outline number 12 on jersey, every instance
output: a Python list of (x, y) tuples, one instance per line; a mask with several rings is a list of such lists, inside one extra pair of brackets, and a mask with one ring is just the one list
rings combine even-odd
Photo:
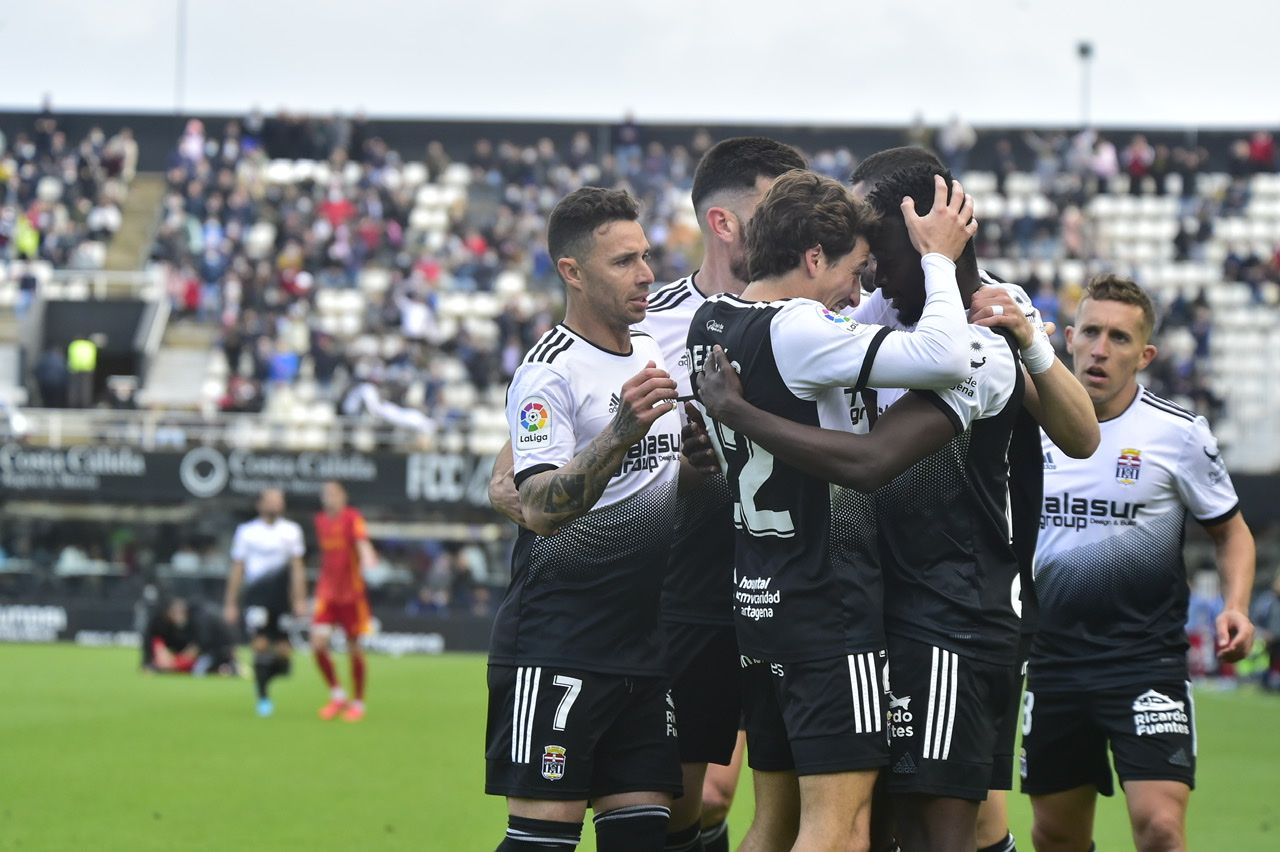
[(754, 536), (789, 538), (796, 534), (793, 519), (790, 511), (759, 508), (756, 496), (774, 474), (774, 456), (725, 425), (713, 421), (711, 433), (726, 464), (730, 481), (736, 484), (735, 525)]

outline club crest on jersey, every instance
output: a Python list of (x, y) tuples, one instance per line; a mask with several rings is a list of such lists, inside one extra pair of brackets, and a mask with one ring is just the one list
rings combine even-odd
[(542, 757), (541, 774), (544, 779), (551, 781), (557, 781), (563, 778), (566, 761), (566, 748), (556, 745), (546, 745), (544, 749), (544, 753)]
[(1115, 479), (1122, 485), (1133, 485), (1139, 480), (1141, 468), (1141, 451), (1133, 448), (1123, 448), (1117, 458)]
[(520, 427), (517, 436), (517, 448), (528, 449), (550, 444), (553, 422), (551, 409), (544, 400), (537, 398), (530, 398), (521, 405), (518, 419)]
[(817, 311), (820, 316), (825, 320), (839, 327), (849, 331), (853, 331), (858, 326), (852, 317), (833, 312), (822, 306), (818, 306)]

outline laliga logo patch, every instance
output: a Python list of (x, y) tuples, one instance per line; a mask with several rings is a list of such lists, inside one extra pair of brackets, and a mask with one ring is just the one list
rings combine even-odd
[(556, 781), (563, 778), (566, 760), (566, 748), (556, 745), (546, 745), (542, 759), (541, 774), (544, 779), (551, 781)]
[(817, 310), (820, 316), (825, 320), (839, 327), (849, 331), (853, 331), (858, 326), (852, 317), (833, 312), (823, 306), (819, 306)]
[(532, 398), (525, 401), (520, 410), (519, 417), (520, 432), (517, 437), (517, 447), (527, 449), (550, 444), (552, 432), (552, 413), (546, 402), (538, 398)]
[(1133, 448), (1125, 448), (1120, 451), (1116, 464), (1116, 481), (1123, 485), (1133, 485), (1139, 480), (1141, 467), (1141, 451)]

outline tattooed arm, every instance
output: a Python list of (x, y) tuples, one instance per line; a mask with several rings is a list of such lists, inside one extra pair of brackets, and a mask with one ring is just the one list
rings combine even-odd
[(677, 394), (675, 383), (666, 372), (650, 362), (647, 367), (623, 385), (617, 413), (606, 429), (564, 466), (533, 475), (519, 485), (519, 500), (525, 525), (539, 535), (550, 535), (566, 523), (586, 514), (597, 502), (631, 446), (643, 438), (656, 420), (674, 407)]

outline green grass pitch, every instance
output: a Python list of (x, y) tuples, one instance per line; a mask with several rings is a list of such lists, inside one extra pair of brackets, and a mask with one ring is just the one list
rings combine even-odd
[[(482, 747), (485, 712), (484, 659), (475, 655), (371, 659), (369, 714), (360, 724), (318, 721), (315, 714), (326, 696), (308, 654), (295, 657), (295, 674), (274, 689), (278, 714), (265, 721), (254, 716), (250, 682), (138, 675), (133, 650), (0, 645), (3, 700), (0, 704), (0, 850), (492, 850), (505, 826), (502, 801), (482, 795)], [(1248, 688), (1233, 692), (1198, 691), (1200, 786), (1193, 796), (1189, 822), (1191, 849), (1280, 850), (1280, 811), (1275, 802), (1280, 775), (1280, 700)], [(1096, 835), (1103, 852), (1132, 847), (1121, 800), (1101, 801)], [(1023, 796), (1011, 796), (1012, 827), (1023, 849), (1029, 849), (1029, 809)], [(746, 777), (731, 821), (733, 837), (740, 839), (751, 814), (750, 782)], [(588, 827), (581, 849), (594, 849)]]

